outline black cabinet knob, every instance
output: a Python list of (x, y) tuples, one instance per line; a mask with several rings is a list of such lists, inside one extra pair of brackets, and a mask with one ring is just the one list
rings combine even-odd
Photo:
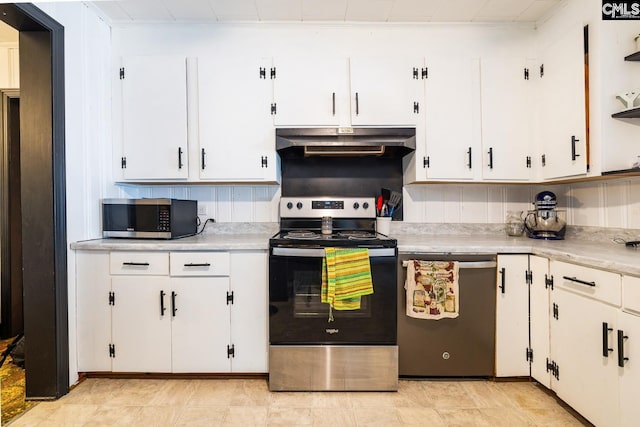
[(362, 206), (365, 210), (369, 208), (369, 206), (368, 202), (364, 202)]
[(286, 206), (287, 206), (288, 209), (292, 209), (293, 208), (293, 204), (292, 202), (288, 202)]
[(296, 205), (296, 206), (298, 209), (302, 209), (303, 205), (302, 202), (298, 202)]
[(358, 202), (356, 202), (353, 204), (353, 208), (357, 210), (360, 206)]

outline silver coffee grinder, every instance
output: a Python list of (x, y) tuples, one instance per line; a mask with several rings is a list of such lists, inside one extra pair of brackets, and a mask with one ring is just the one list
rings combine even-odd
[(537, 239), (556, 240), (560, 240), (564, 239), (566, 227), (566, 211), (557, 209), (557, 199), (555, 193), (548, 191), (544, 191), (537, 194), (534, 202), (535, 210), (529, 210), (525, 218), (525, 229), (528, 237)]

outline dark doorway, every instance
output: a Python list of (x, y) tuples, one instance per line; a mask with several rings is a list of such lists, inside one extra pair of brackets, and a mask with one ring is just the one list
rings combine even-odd
[(0, 90), (0, 174), (0, 193), (2, 197), (0, 211), (0, 242), (1, 304), (0, 338), (10, 338), (23, 333), (22, 239), (20, 173), (20, 105), (19, 90), (15, 89)]
[(69, 388), (69, 362), (68, 329), (65, 155), (64, 68), (64, 28), (39, 8), (31, 4), (0, 4), (0, 19), (19, 31), (20, 87), (20, 163), (21, 221), (26, 384), (25, 394), (28, 399), (48, 399), (57, 398), (67, 393)]

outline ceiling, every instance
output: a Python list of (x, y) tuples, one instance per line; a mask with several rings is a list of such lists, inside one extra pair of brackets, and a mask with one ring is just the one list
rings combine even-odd
[(366, 22), (531, 22), (536, 21), (565, 0), (121, 0), (117, 1), (105, 0), (89, 2), (113, 23), (164, 22), (254, 22), (277, 21), (295, 22), (312, 21), (351, 22), (357, 21)]

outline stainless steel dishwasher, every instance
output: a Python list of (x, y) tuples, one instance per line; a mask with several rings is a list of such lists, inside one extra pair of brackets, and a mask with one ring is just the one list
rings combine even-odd
[[(496, 263), (496, 255), (465, 255), (445, 254), (401, 253), (399, 257), (398, 274), (398, 321), (399, 375), (406, 377), (485, 377), (494, 376), (495, 362)], [(434, 320), (416, 319), (405, 315), (406, 293), (404, 287), (406, 270), (402, 265), (404, 260), (459, 261), (459, 314), (458, 318)]]

